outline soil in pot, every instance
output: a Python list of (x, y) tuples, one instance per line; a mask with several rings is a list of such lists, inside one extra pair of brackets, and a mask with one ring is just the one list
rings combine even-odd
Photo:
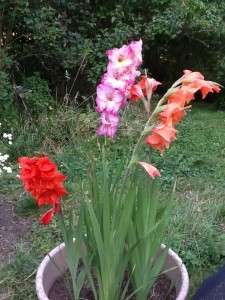
[[(171, 288), (171, 281), (165, 274), (161, 274), (157, 279), (150, 292), (149, 291), (148, 299), (155, 300), (175, 300), (176, 298), (176, 292), (175, 287)], [(59, 276), (58, 278), (53, 285), (50, 291), (48, 296), (50, 300), (70, 300), (68, 290), (64, 280), (63, 276)], [(94, 296), (87, 280), (85, 280), (81, 290), (80, 297), (82, 299), (94, 300)], [(131, 294), (132, 294), (133, 291), (131, 285), (129, 285), (127, 293), (127, 296)], [(126, 285), (127, 281), (127, 271), (124, 276), (123, 283), (124, 287)], [(135, 296), (133, 296), (129, 299), (134, 300), (136, 300)], [(68, 270), (67, 273), (69, 279), (70, 275), (69, 271)], [(96, 280), (93, 276), (95, 284), (97, 284)], [(72, 284), (70, 281), (71, 286), (72, 288)]]

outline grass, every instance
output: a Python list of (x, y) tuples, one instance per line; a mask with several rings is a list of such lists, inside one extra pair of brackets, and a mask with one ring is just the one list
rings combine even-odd
[[(203, 102), (194, 104), (194, 108), (177, 127), (179, 132), (177, 136), (178, 140), (172, 143), (170, 149), (166, 151), (163, 157), (155, 153), (153, 163), (161, 171), (162, 201), (166, 198), (173, 185), (175, 177), (177, 181), (176, 194), (173, 213), (168, 229), (168, 238), (172, 247), (181, 257), (187, 266), (191, 281), (191, 296), (204, 278), (222, 265), (225, 257), (225, 206), (224, 202), (225, 182), (225, 137), (224, 133), (225, 117), (225, 112), (216, 110)], [(137, 104), (133, 109), (128, 107), (124, 113), (123, 122), (114, 141), (107, 141), (104, 137), (100, 138), (96, 137), (94, 133), (97, 127), (97, 115), (93, 112), (84, 113), (71, 110), (60, 109), (51, 116), (41, 116), (37, 122), (28, 121), (14, 133), (15, 138), (9, 154), (16, 160), (19, 155), (34, 155), (34, 151), (44, 151), (56, 161), (61, 171), (69, 176), (65, 187), (73, 194), (65, 198), (66, 208), (71, 206), (76, 210), (79, 197), (79, 182), (87, 177), (88, 163), (91, 155), (99, 165), (99, 145), (106, 144), (108, 155), (116, 150), (119, 157), (130, 152), (136, 138), (144, 123), (143, 113)], [(17, 216), (21, 218), (33, 218), (33, 225), (29, 230), (26, 237), (29, 241), (29, 249), (24, 248), (21, 243), (19, 254), (14, 261), (3, 267), (0, 273), (0, 297), (5, 294), (6, 299), (35, 299), (34, 282), (36, 268), (48, 251), (62, 241), (54, 220), (49, 227), (44, 227), (39, 224), (38, 218), (41, 212), (36, 206), (34, 201), (22, 192), (21, 185), (14, 176), (4, 176), (1, 181), (0, 186), (1, 194), (10, 196), (12, 190), (18, 194), (19, 200), (16, 204)], [(142, 155), (146, 156), (148, 147), (144, 147)]]

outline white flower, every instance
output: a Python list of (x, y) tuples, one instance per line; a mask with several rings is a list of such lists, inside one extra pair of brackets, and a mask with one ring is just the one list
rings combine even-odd
[[(0, 176), (5, 170), (8, 173), (12, 173), (12, 168), (7, 166), (5, 166), (5, 163), (9, 157), (9, 155), (7, 154), (2, 154), (0, 151)], [(3, 133), (3, 138), (8, 139), (8, 144), (12, 145), (12, 134)], [(0, 122), (0, 126), (2, 125)]]
[(8, 140), (12, 140), (12, 134), (10, 134), (4, 133), (3, 136), (3, 138), (8, 138)]
[(4, 166), (3, 169), (6, 170), (7, 173), (12, 173), (12, 171), (11, 167), (8, 167)]
[(5, 162), (9, 157), (10, 156), (6, 154), (4, 155), (0, 155), (0, 160), (1, 162)]

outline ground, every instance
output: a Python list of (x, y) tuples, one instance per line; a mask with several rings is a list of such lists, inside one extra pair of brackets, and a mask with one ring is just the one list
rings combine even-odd
[(18, 218), (15, 213), (15, 206), (16, 200), (15, 198), (10, 200), (4, 199), (6, 198), (1, 198), (0, 201), (0, 242), (1, 240), (0, 247), (0, 265), (5, 264), (11, 261), (15, 257), (18, 252), (19, 246), (22, 243), (26, 245), (29, 243), (25, 238), (25, 233), (26, 235), (27, 230), (31, 224), (31, 220), (23, 218)]

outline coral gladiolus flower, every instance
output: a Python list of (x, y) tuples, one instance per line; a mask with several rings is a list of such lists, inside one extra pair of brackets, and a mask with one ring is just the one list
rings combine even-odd
[(173, 126), (177, 124), (180, 120), (182, 118), (186, 115), (183, 108), (177, 103), (172, 103), (168, 104), (162, 113), (161, 112), (158, 119), (162, 121), (162, 123), (163, 123), (169, 126)]
[(190, 81), (197, 79), (204, 79), (204, 76), (199, 72), (193, 72), (189, 70), (185, 70), (183, 71), (184, 73), (184, 77), (188, 80), (192, 80)]
[(163, 154), (163, 149), (165, 146), (168, 150), (170, 143), (171, 142), (169, 142), (163, 138), (159, 135), (155, 133), (153, 133), (153, 134), (148, 137), (147, 136), (146, 143), (146, 144), (160, 151), (161, 154)]
[(167, 124), (160, 124), (156, 126), (152, 131), (152, 132), (157, 134), (161, 136), (164, 139), (169, 142), (172, 140), (176, 140), (175, 134), (177, 133), (177, 129), (176, 131), (172, 126), (168, 126)]
[(144, 168), (150, 177), (153, 179), (156, 177), (154, 176), (160, 176), (160, 173), (155, 167), (148, 163), (139, 161), (138, 164), (144, 167)]
[(194, 92), (196, 92), (187, 87), (189, 86), (183, 86), (177, 91), (171, 95), (168, 99), (168, 103), (177, 103), (182, 107), (183, 107), (187, 104), (192, 100), (194, 100)]
[(199, 89), (200, 90), (202, 94), (202, 98), (204, 99), (207, 95), (209, 92), (213, 92), (214, 91), (218, 93), (222, 90), (215, 84), (213, 82), (200, 79), (197, 79), (191, 82), (184, 82), (183, 81), (182, 86), (188, 86), (186, 87), (193, 89), (196, 93)]
[(158, 150), (163, 154), (163, 147), (166, 147), (168, 150), (171, 141), (176, 139), (175, 135), (177, 131), (172, 127), (165, 124), (159, 124), (152, 130), (153, 134), (146, 139), (146, 144)]

